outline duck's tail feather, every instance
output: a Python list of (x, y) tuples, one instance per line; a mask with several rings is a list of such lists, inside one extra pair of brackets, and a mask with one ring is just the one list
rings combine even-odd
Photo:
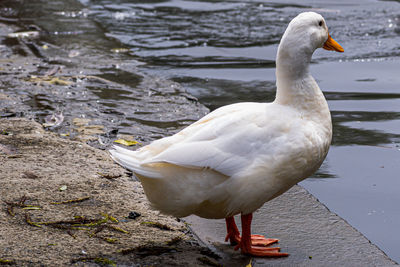
[(117, 162), (119, 164), (135, 173), (145, 177), (152, 178), (162, 178), (162, 177), (161, 173), (149, 167), (143, 166), (140, 161), (136, 156), (136, 151), (132, 151), (118, 146), (113, 146), (113, 149), (109, 151), (113, 160)]

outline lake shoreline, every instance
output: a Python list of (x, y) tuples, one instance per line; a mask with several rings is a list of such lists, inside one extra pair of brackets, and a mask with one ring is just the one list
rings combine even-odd
[[(50, 58), (45, 53), (57, 54), (60, 50), (56, 47), (50, 49), (35, 45), (44, 54), (37, 58), (23, 40), (17, 45), (3, 47), (3, 58), (1, 64), (3, 79), (0, 94), (0, 152), (1, 167), (0, 191), (3, 209), (0, 213), (0, 249), (0, 263), (12, 264), (20, 266), (83, 265), (90, 264), (126, 266), (131, 264), (170, 266), (212, 266), (216, 264), (235, 265), (249, 263), (251, 258), (236, 252), (221, 239), (216, 243), (209, 243), (205, 238), (210, 232), (212, 225), (192, 224), (193, 234), (183, 222), (150, 209), (139, 182), (133, 180), (130, 173), (113, 162), (105, 150), (116, 136), (110, 135), (112, 122), (108, 120), (108, 126), (96, 121), (96, 110), (91, 109), (90, 101), (84, 102), (79, 106), (86, 117), (74, 120), (73, 114), (66, 115), (61, 130), (57, 126), (43, 127), (44, 114), (36, 115), (45, 101), (36, 96), (53, 95), (55, 102), (68, 97), (67, 88), (75, 94), (74, 88), (84, 79), (87, 87), (100, 84), (112, 87), (126, 89), (122, 85), (100, 77), (102, 68), (113, 66), (113, 61), (94, 66), (93, 62), (66, 57)], [(350, 252), (336, 256), (349, 265), (359, 265), (362, 259), (371, 264), (390, 266), (396, 264), (379, 249), (343, 220), (330, 212), (320, 203), (303, 189), (297, 186), (281, 197), (267, 204), (273, 224), (285, 228), (284, 232), (271, 230), (271, 234), (280, 235), (282, 250), (292, 254), (286, 259), (253, 259), (253, 266), (267, 264), (278, 265), (319, 265), (318, 256), (308, 252), (324, 248), (328, 255), (334, 254), (339, 243), (332, 243), (329, 235), (345, 240), (347, 245), (343, 249)], [(194, 120), (205, 114), (207, 109), (190, 96), (176, 83), (143, 75), (146, 88), (167, 103), (170, 98), (174, 99), (175, 106), (186, 107), (183, 111), (171, 111), (167, 118), (175, 118), (184, 114)], [(304, 220), (310, 214), (317, 214), (323, 221), (320, 230), (330, 234), (314, 244), (312, 221)], [(297, 233), (303, 233), (304, 241), (309, 241), (307, 250), (296, 253), (295, 244), (289, 242), (289, 236), (301, 237)], [(135, 126), (139, 136), (146, 142), (157, 137), (148, 129)], [(305, 205), (294, 212), (287, 203), (294, 200)], [(3, 36), (18, 29), (12, 25), (2, 25)], [(16, 49), (22, 48), (26, 51), (26, 55), (15, 54)], [(309, 226), (309, 231), (305, 232), (296, 221)], [(195, 239), (196, 233), (207, 246), (203, 246)], [(133, 60), (126, 66), (136, 72)], [(165, 129), (164, 135), (172, 134), (173, 130)], [(283, 208), (289, 217), (281, 216)], [(78, 108), (71, 102), (70, 110)], [(20, 93), (19, 87), (30, 93)], [(346, 235), (342, 236), (342, 229), (346, 229)], [(329, 218), (334, 218), (334, 223), (329, 222)], [(338, 224), (343, 228), (331, 227)], [(87, 89), (86, 96), (92, 93)], [(325, 261), (324, 265), (334, 264)], [(32, 106), (37, 109), (33, 113)]]

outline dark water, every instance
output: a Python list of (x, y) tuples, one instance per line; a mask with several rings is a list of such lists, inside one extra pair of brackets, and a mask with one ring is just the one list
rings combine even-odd
[[(396, 261), (400, 260), (400, 176), (400, 3), (396, 1), (343, 1), (180, 1), (84, 0), (78, 1), (50, 1), (41, 7), (31, 4), (33, 10), (41, 10), (46, 16), (28, 12), (22, 15), (52, 32), (46, 41), (53, 42), (67, 50), (78, 50), (93, 67), (94, 72), (116, 81), (126, 80), (126, 90), (117, 92), (105, 87), (90, 91), (88, 101), (99, 101), (99, 109), (108, 109), (106, 125), (117, 124), (120, 131), (129, 133), (143, 126), (151, 127), (152, 139), (185, 126), (196, 118), (185, 116), (183, 111), (177, 120), (168, 115), (168, 123), (163, 123), (166, 117), (158, 117), (154, 107), (146, 108), (151, 101), (147, 99), (142, 77), (137, 77), (132, 69), (176, 82), (212, 110), (226, 104), (243, 101), (273, 101), (275, 94), (275, 55), (280, 38), (290, 20), (300, 12), (313, 10), (325, 16), (331, 35), (345, 48), (345, 53), (341, 54), (321, 50), (315, 53), (311, 70), (325, 94), (332, 112), (334, 127), (333, 143), (327, 159), (315, 176), (301, 183), (322, 202), (364, 234)], [(115, 47), (125, 47), (130, 51), (124, 54), (109, 53)], [(156, 101), (156, 105), (166, 112), (169, 103)], [(134, 105), (140, 105), (136, 113), (129, 112)], [(73, 33), (61, 34), (55, 39), (54, 32)], [(120, 64), (119, 72), (115, 70), (115, 64)], [(136, 60), (147, 64), (137, 66)], [(124, 114), (124, 119), (112, 114)], [(60, 3), (65, 8), (60, 12)]]

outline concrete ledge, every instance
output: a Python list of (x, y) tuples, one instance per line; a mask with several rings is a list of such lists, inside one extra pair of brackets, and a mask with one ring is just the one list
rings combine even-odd
[[(281, 247), (281, 252), (288, 252), (291, 256), (284, 258), (264, 259), (258, 258), (252, 260), (253, 266), (396, 266), (397, 264), (393, 261), (382, 251), (359, 232), (337, 215), (331, 212), (321, 203), (303, 188), (297, 185), (279, 197), (265, 204), (259, 211), (253, 215), (253, 234), (266, 234), (267, 237), (277, 238), (281, 240), (277, 246)], [(222, 263), (227, 266), (233, 266), (239, 263), (244, 265), (249, 263), (250, 258), (237, 254), (230, 245), (223, 243), (226, 233), (224, 220), (210, 221), (192, 215), (186, 219), (202, 241), (223, 256)], [(241, 220), (237, 218), (237, 223)]]

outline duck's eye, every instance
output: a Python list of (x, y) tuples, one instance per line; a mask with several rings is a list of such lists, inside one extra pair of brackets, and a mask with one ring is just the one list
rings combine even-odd
[(319, 21), (319, 26), (322, 26), (323, 25), (323, 21), (321, 21), (323, 20)]

